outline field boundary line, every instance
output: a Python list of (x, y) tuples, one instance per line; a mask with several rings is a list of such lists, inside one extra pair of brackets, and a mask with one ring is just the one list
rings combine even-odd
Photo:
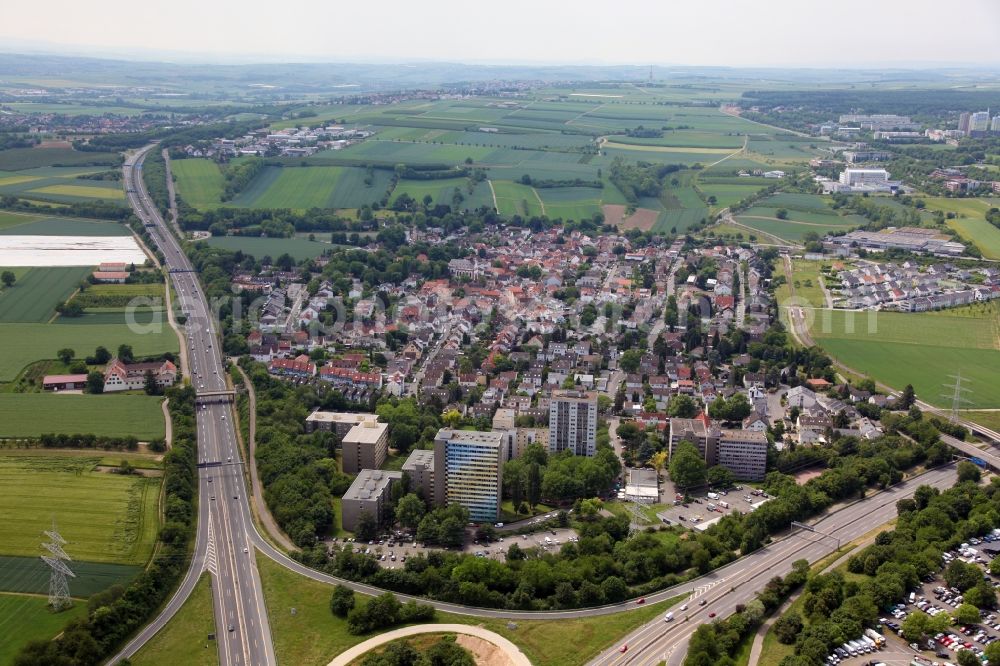
[(494, 208), (495, 210), (499, 211), (497, 199), (494, 187), (491, 179), (487, 179), (488, 184), (491, 192)]
[(542, 215), (545, 216), (546, 212), (545, 205), (537, 191), (534, 187), (530, 187), (540, 205)]

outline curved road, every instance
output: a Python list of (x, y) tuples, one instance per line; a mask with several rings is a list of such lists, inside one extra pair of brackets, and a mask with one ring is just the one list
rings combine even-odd
[(477, 637), (495, 645), (501, 648), (514, 666), (531, 666), (531, 663), (516, 645), (501, 635), (483, 628), (460, 624), (427, 624), (407, 627), (387, 632), (374, 637), (350, 648), (331, 661), (327, 666), (347, 666), (371, 650), (379, 646), (399, 639), (421, 634), (434, 633), (454, 633)]

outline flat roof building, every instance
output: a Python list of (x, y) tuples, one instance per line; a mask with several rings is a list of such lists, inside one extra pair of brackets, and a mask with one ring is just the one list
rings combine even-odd
[(341, 501), (343, 529), (356, 532), (364, 513), (371, 515), (377, 525), (384, 525), (391, 517), (391, 486), (402, 479), (402, 472), (365, 469), (360, 471)]
[(350, 474), (357, 473), (363, 469), (379, 469), (386, 460), (388, 449), (388, 424), (379, 422), (375, 420), (365, 420), (350, 429), (342, 439), (342, 467), (344, 472)]
[(596, 453), (597, 410), (598, 404), (597, 393), (593, 391), (563, 390), (552, 391), (549, 407), (549, 452), (557, 453), (568, 449), (577, 455), (592, 456)]
[(472, 522), (495, 522), (499, 516), (501, 496), (503, 433), (443, 429), (436, 434), (434, 453), (434, 503), (438, 506), (458, 504), (468, 509)]
[(765, 432), (746, 430), (731, 430), (723, 429), (718, 440), (716, 458), (717, 464), (721, 465), (733, 473), (736, 478), (751, 481), (760, 481), (765, 478), (768, 442)]
[(333, 432), (342, 437), (352, 428), (366, 420), (378, 421), (378, 415), (369, 413), (356, 413), (332, 412), (316, 410), (307, 417), (305, 423), (307, 432), (322, 431)]
[(402, 466), (402, 471), (407, 473), (410, 478), (410, 491), (419, 493), (425, 501), (430, 502), (434, 500), (434, 458), (435, 454), (433, 450), (414, 449)]

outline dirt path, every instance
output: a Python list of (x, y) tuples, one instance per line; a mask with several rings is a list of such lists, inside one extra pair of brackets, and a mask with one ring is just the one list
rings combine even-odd
[(725, 112), (720, 106), (720, 113), (729, 116), (741, 119), (741, 120), (772, 129), (776, 130), (783, 133), (788, 133), (805, 138), (815, 138), (805, 133), (764, 123), (746, 118), (738, 114)]
[(545, 205), (537, 191), (534, 187), (531, 188), (540, 206), (542, 216), (546, 215)]
[(247, 390), (248, 400), (248, 428), (249, 442), (247, 442), (249, 467), (251, 475), (252, 495), (254, 512), (269, 536), (281, 547), (288, 551), (296, 550), (295, 546), (278, 525), (264, 500), (255, 459), (256, 444), (255, 440), (256, 418), (256, 398), (253, 385), (248, 376), (240, 366), (236, 365)]
[(493, 202), (494, 209), (499, 212), (497, 199), (492, 180), (486, 179), (490, 189)]
[(725, 161), (738, 155), (746, 153), (748, 146), (749, 135), (744, 135), (744, 141), (743, 146), (734, 152), (706, 166), (705, 171)]
[(169, 398), (162, 400), (161, 407), (165, 422), (165, 434), (164, 439), (167, 450), (169, 450), (172, 446), (172, 422), (169, 411)]
[(461, 624), (425, 624), (402, 628), (381, 634), (348, 649), (335, 657), (327, 666), (347, 666), (374, 648), (399, 639), (426, 633), (452, 633), (475, 637), (488, 642), (503, 652), (507, 662), (493, 661), (487, 663), (491, 666), (505, 664), (513, 666), (531, 666), (531, 662), (514, 643), (498, 634), (483, 628)]

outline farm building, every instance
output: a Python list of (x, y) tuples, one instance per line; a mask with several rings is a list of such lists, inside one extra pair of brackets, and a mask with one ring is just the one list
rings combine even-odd
[(176, 366), (168, 360), (154, 362), (126, 364), (116, 357), (108, 365), (105, 371), (104, 393), (129, 390), (144, 390), (146, 383), (146, 373), (151, 371), (159, 387), (170, 387), (176, 380), (177, 374)]
[(68, 375), (47, 375), (43, 377), (43, 389), (47, 391), (81, 390), (86, 386), (87, 378), (87, 374), (70, 374)]
[(94, 271), (93, 276), (95, 281), (103, 283), (124, 283), (129, 276), (129, 272), (119, 271)]

